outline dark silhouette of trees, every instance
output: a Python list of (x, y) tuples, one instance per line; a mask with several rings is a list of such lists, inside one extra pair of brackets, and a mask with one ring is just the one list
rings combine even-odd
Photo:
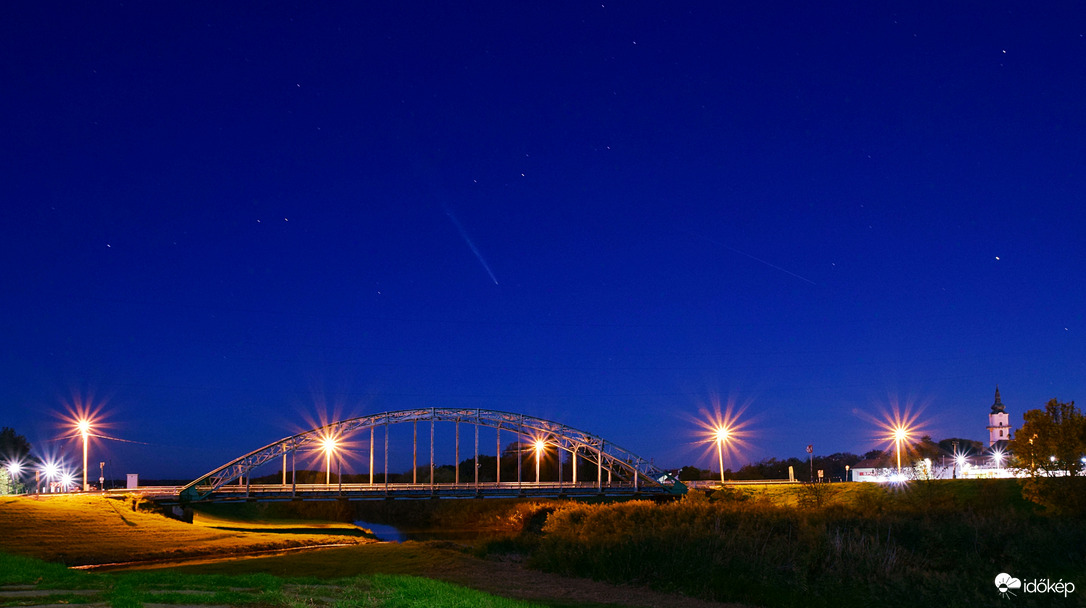
[(19, 461), (26, 461), (31, 451), (32, 447), (29, 441), (23, 436), (17, 433), (13, 428), (7, 427), (3, 427), (0, 431), (0, 462), (5, 463)]

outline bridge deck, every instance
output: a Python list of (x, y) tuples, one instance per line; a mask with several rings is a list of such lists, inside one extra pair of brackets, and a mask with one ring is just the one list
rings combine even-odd
[[(635, 488), (626, 484), (599, 485), (595, 483), (529, 483), (503, 482), (472, 484), (370, 484), (366, 483), (322, 484), (266, 484), (245, 486), (235, 485), (221, 487), (199, 502), (278, 501), (297, 499), (314, 500), (329, 500), (342, 499), (355, 500), (412, 499), (554, 497), (582, 498), (603, 496), (616, 497), (643, 497), (671, 495), (666, 488), (655, 486)], [(180, 487), (145, 487), (124, 492), (134, 492), (164, 504), (180, 503)]]

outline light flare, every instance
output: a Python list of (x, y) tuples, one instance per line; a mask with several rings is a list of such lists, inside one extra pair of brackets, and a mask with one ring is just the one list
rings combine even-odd
[(749, 450), (751, 446), (747, 440), (753, 433), (749, 428), (751, 421), (739, 419), (748, 407), (749, 402), (739, 407), (732, 399), (723, 405), (718, 397), (712, 396), (708, 405), (699, 407), (698, 417), (691, 420), (700, 429), (696, 431), (698, 438), (697, 443), (704, 445), (705, 451), (701, 459), (712, 458), (719, 467), (722, 481), (724, 477), (725, 465), (732, 465), (744, 451)]
[(877, 418), (863, 411), (853, 410), (853, 413), (868, 420), (877, 427), (876, 437), (879, 442), (885, 442), (889, 449), (893, 450), (897, 464), (896, 468), (899, 474), (902, 468), (902, 459), (908, 462), (910, 455), (916, 453), (914, 446), (910, 443), (913, 437), (924, 434), (924, 426), (918, 419), (925, 408), (926, 404), (916, 405), (910, 401), (902, 404), (895, 398), (890, 398), (889, 409), (882, 407), (883, 412), (881, 418)]

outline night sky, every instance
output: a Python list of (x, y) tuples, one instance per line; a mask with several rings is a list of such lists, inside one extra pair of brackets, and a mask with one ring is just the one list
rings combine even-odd
[(986, 417), (997, 384), (1013, 421), (1052, 398), (1086, 400), (1086, 10), (1077, 2), (632, 3), (598, 2), (168, 3), (8, 3), (0, 11), (0, 285), (0, 423), (28, 436), (38, 450), (78, 454), (61, 417), (76, 400), (101, 412), (100, 433), (138, 443), (95, 440), (90, 460), (108, 459), (116, 474), (188, 478), (326, 418), (421, 407), (476, 407), (530, 414), (593, 432), (663, 466), (716, 466), (697, 422), (716, 409), (742, 410), (746, 442), (727, 464), (842, 450), (859, 453), (885, 445), (873, 420), (907, 408), (933, 437), (986, 438)]

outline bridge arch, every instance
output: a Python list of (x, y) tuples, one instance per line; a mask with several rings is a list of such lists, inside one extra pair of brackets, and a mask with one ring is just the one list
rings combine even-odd
[[(616, 482), (637, 492), (684, 494), (686, 487), (669, 473), (655, 467), (651, 462), (600, 437), (560, 423), (526, 415), (485, 409), (432, 407), (370, 414), (334, 422), (284, 438), (230, 461), (189, 483), (180, 490), (180, 498), (184, 501), (206, 500), (236, 480), (246, 484), (250, 472), (275, 459), (282, 458), (284, 463), (284, 480), (286, 457), (301, 451), (318, 451), (326, 437), (351, 436), (368, 430), (370, 434), (370, 476), (372, 484), (374, 439), (375, 430), (383, 427), (385, 458), (384, 488), (388, 489), (388, 427), (393, 424), (427, 422), (431, 423), (430, 446), (430, 486), (433, 487), (433, 429), (436, 422), (457, 422), (457, 451), (459, 455), (459, 422), (476, 426), (475, 455), (478, 460), (478, 426), (496, 428), (499, 448), (501, 432), (509, 431), (522, 443), (526, 437), (571, 454), (574, 463), (579, 458), (597, 468), (596, 485), (601, 493), (604, 487), (603, 475), (606, 471), (610, 487)], [(559, 490), (562, 483), (562, 457), (559, 457)], [(501, 455), (499, 449), (498, 460), (499, 476)], [(578, 467), (574, 467), (574, 486)], [(520, 455), (518, 451), (518, 486)]]

